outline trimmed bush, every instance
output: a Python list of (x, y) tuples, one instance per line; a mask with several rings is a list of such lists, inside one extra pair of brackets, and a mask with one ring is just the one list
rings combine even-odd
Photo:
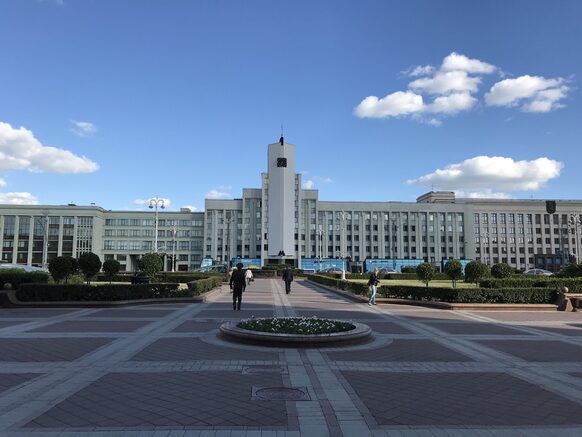
[(163, 265), (163, 258), (157, 253), (153, 252), (151, 253), (147, 253), (142, 256), (139, 261), (139, 268), (152, 278), (154, 278), (158, 272), (162, 271)]
[(50, 284), (46, 285), (34, 284), (22, 284), (16, 295), (19, 300), (27, 302), (34, 301), (52, 302), (57, 301), (113, 301), (143, 299), (166, 298), (188, 297), (192, 296), (189, 290), (178, 290), (178, 284), (167, 284), (160, 283), (156, 284), (139, 284), (135, 285), (117, 284), (110, 284), (95, 286), (84, 284), (77, 285), (71, 284)]
[(513, 268), (507, 264), (505, 263), (499, 263), (494, 265), (491, 269), (491, 275), (495, 278), (507, 278), (512, 276), (513, 272)]
[(36, 283), (43, 284), (47, 284), (49, 280), (49, 274), (44, 272), (36, 271), (38, 272), (27, 272), (21, 269), (0, 269), (0, 289), (4, 288), (4, 284), (9, 283), (11, 284), (13, 289), (18, 289), (21, 284)]
[(427, 263), (423, 263), (417, 266), (416, 273), (418, 280), (424, 282), (428, 288), (430, 280), (434, 279), (435, 273), (435, 268), (433, 264)]
[(571, 278), (576, 277), (582, 277), (582, 264), (571, 263), (562, 268), (562, 269), (559, 273), (560, 278), (561, 277), (567, 277)]
[(459, 261), (455, 259), (451, 259), (446, 263), (444, 267), (445, 273), (452, 282), (453, 288), (456, 288), (456, 282), (462, 278), (462, 269), (463, 271), (462, 265)]
[(560, 291), (567, 286), (570, 292), (582, 292), (582, 278), (564, 278), (541, 276), (516, 275), (509, 278), (499, 279), (488, 278), (488, 279), (481, 280), (479, 284), (481, 288), (491, 288), (495, 289), (502, 288), (548, 288), (556, 291)]
[(404, 273), (408, 273), (415, 274), (416, 272), (416, 266), (405, 266), (401, 268), (401, 272)]
[(466, 265), (464, 270), (465, 278), (465, 282), (478, 284), (480, 280), (481, 280), (489, 276), (490, 272), (488, 266), (482, 262), (477, 260), (473, 260)]
[(100, 271), (102, 264), (99, 256), (94, 253), (90, 252), (86, 252), (79, 257), (78, 262), (79, 268), (85, 277), (88, 285), (91, 279)]
[(203, 279), (199, 279), (194, 281), (188, 282), (188, 289), (192, 296), (197, 296), (204, 292), (209, 291), (221, 285), (223, 281), (221, 277), (213, 276), (215, 277), (211, 277)]
[(105, 275), (109, 280), (111, 282), (113, 277), (118, 273), (120, 269), (120, 265), (119, 261), (112, 259), (110, 259), (103, 262), (103, 270), (105, 274)]
[(73, 268), (71, 260), (74, 258), (68, 257), (59, 256), (52, 259), (49, 263), (48, 269), (54, 281), (58, 283), (63, 280), (66, 280), (73, 272), (72, 268)]

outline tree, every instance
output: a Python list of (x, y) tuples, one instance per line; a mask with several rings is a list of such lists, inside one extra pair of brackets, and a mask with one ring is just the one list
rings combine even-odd
[(110, 282), (111, 283), (113, 276), (117, 274), (119, 272), (120, 268), (120, 264), (117, 260), (111, 259), (109, 259), (103, 262), (103, 270), (108, 278), (109, 278)]
[(462, 265), (460, 261), (455, 259), (451, 259), (445, 264), (444, 271), (446, 275), (450, 278), (452, 282), (453, 288), (456, 288), (456, 282), (462, 278), (462, 269), (463, 271)]
[(71, 267), (72, 273), (73, 275), (79, 273), (79, 264), (77, 259), (70, 256), (67, 256), (67, 258), (69, 258), (71, 262), (72, 268)]
[(489, 276), (489, 267), (485, 264), (477, 260), (475, 260), (468, 263), (465, 267), (465, 282), (473, 282), (478, 285), (479, 281), (483, 278)]
[(88, 285), (90, 283), (90, 279), (96, 275), (100, 270), (102, 265), (101, 261), (98, 256), (94, 253), (90, 252), (86, 252), (81, 255), (78, 260), (78, 264), (81, 271), (85, 277)]
[(145, 272), (152, 278), (160, 271), (162, 270), (163, 265), (163, 261), (159, 254), (155, 253), (145, 253), (141, 258), (139, 262), (139, 266), (141, 270)]
[(491, 275), (496, 278), (505, 278), (509, 277), (513, 274), (513, 270), (512, 267), (505, 263), (499, 263), (494, 265), (491, 269)]
[(582, 264), (571, 263), (562, 268), (560, 272), (559, 276), (566, 277), (578, 277), (582, 276)]
[(52, 259), (49, 263), (48, 269), (55, 282), (58, 283), (64, 279), (66, 280), (72, 273), (72, 265), (70, 257), (59, 256)]
[(435, 268), (432, 264), (428, 263), (423, 263), (418, 265), (416, 269), (416, 274), (419, 280), (425, 283), (428, 288), (429, 283), (434, 277), (436, 272)]

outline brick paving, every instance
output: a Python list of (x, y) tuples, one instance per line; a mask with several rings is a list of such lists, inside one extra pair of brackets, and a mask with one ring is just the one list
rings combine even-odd
[[(373, 307), (356, 303), (300, 280), (294, 282), (291, 294), (285, 295), (282, 280), (258, 279), (244, 293), (242, 311), (234, 311), (227, 287), (205, 304), (163, 304), (109, 309), (0, 309), (0, 436), (146, 436), (150, 437), (223, 436), (236, 437), (363, 436), (571, 436), (582, 434), (582, 313), (509, 311), (445, 311), (418, 307), (383, 304)], [(333, 317), (369, 323), (375, 338), (365, 344), (331, 348), (273, 348), (231, 343), (217, 334), (221, 323), (229, 320), (270, 315)], [(251, 395), (259, 388), (300, 388), (308, 393), (305, 401), (255, 400)]]

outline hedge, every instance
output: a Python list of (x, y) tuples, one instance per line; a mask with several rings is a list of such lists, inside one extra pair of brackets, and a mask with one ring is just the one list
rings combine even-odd
[[(156, 277), (160, 282), (167, 283), (186, 283), (210, 277), (220, 277), (223, 281), (227, 281), (228, 276), (224, 273), (214, 272), (186, 272), (182, 273), (162, 272), (156, 275)], [(132, 278), (135, 274), (118, 274), (111, 277), (111, 279), (103, 273), (98, 274), (94, 280), (102, 282), (131, 282)]]
[(191, 295), (190, 290), (178, 290), (179, 284), (155, 283), (157, 284), (137, 284), (133, 285), (119, 284), (107, 284), (95, 286), (83, 284), (49, 284), (45, 285), (37, 284), (22, 284), (16, 295), (18, 299), (25, 302), (36, 301), (43, 301), (47, 302), (56, 301), (113, 301), (143, 299), (190, 297)]
[[(442, 302), (471, 303), (521, 303), (525, 304), (552, 303), (556, 300), (556, 290), (548, 288), (528, 288), (470, 289), (459, 289), (401, 285), (383, 285), (378, 288), (378, 292), (382, 297)], [(342, 290), (349, 291), (357, 295), (368, 296), (369, 288), (366, 284), (340, 280), (320, 275), (309, 275), (308, 279), (315, 282)]]
[[(384, 274), (378, 274), (379, 279), (392, 280), (418, 280), (417, 274), (413, 273), (388, 273)], [(346, 277), (350, 279), (369, 279), (370, 273), (359, 274), (349, 273), (346, 270)], [(434, 280), (450, 280), (446, 274), (442, 273), (435, 273)], [(332, 277), (338, 277), (342, 273), (337, 273), (321, 272), (316, 275), (322, 275)]]
[(530, 277), (526, 276), (516, 276), (512, 277), (498, 279), (490, 278), (480, 281), (480, 287), (489, 289), (506, 288), (523, 288), (527, 287), (532, 288), (548, 288), (557, 291), (561, 291), (564, 286), (568, 287), (570, 292), (582, 292), (582, 278), (561, 278), (542, 276), (534, 276)]
[(6, 283), (10, 283), (13, 289), (18, 289), (23, 284), (35, 283), (44, 284), (48, 283), (49, 279), (49, 273), (37, 271), (33, 272), (27, 272), (21, 269), (0, 269), (0, 289), (3, 289)]
[(204, 292), (209, 291), (221, 285), (223, 281), (222, 277), (214, 276), (211, 277), (194, 281), (188, 282), (188, 289), (192, 296), (197, 296)]

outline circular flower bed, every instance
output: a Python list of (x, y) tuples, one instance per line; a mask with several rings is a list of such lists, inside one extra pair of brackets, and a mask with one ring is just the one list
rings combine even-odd
[(282, 318), (256, 318), (246, 319), (239, 322), (224, 322), (220, 328), (220, 333), (236, 341), (257, 343), (271, 346), (284, 345), (290, 345), (301, 347), (332, 345), (365, 341), (371, 336), (371, 328), (364, 324), (348, 321), (301, 317), (284, 317)]
[(281, 334), (301, 334), (305, 335), (318, 334), (325, 334), (349, 331), (355, 329), (354, 323), (336, 320), (324, 319), (320, 319), (316, 317), (306, 318), (308, 317), (288, 317), (286, 318), (271, 318), (249, 319), (243, 320), (237, 324), (237, 327), (248, 330), (272, 333)]

